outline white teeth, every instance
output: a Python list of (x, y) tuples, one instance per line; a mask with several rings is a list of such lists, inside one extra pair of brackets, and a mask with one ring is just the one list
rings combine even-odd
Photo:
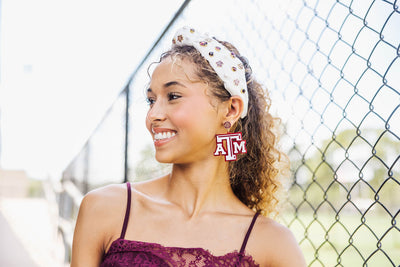
[(175, 132), (164, 132), (160, 133), (155, 133), (154, 135), (154, 139), (158, 140), (167, 139), (165, 138), (170, 138), (176, 135)]

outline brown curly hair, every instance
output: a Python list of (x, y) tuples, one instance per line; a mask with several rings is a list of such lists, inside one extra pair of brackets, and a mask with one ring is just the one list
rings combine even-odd
[[(286, 155), (281, 152), (277, 147), (277, 134), (274, 130), (280, 121), (269, 113), (271, 102), (268, 92), (262, 88), (261, 84), (254, 80), (251, 68), (246, 58), (240, 55), (238, 51), (232, 44), (222, 41), (218, 41), (232, 52), (240, 59), (245, 67), (249, 98), (248, 113), (246, 117), (237, 121), (231, 128), (231, 132), (242, 132), (242, 137), (246, 141), (247, 153), (238, 155), (238, 161), (230, 161), (228, 164), (230, 183), (234, 193), (240, 200), (251, 209), (267, 216), (275, 213), (278, 202), (277, 194), (280, 190), (282, 186), (280, 181), (281, 173), (287, 168), (288, 164), (282, 159), (287, 159)], [(222, 102), (228, 100), (231, 96), (229, 92), (224, 88), (224, 84), (205, 58), (192, 46), (176, 46), (161, 55), (160, 62), (167, 57), (171, 57), (174, 59), (186, 59), (192, 62), (197, 66), (196, 74), (201, 81), (208, 83), (211, 89), (211, 94)], [(286, 163), (279, 167), (282, 162)]]

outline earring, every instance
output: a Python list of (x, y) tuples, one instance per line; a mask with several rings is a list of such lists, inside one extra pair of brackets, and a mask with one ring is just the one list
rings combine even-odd
[(225, 156), (225, 161), (236, 161), (237, 159), (237, 155), (239, 154), (243, 154), (247, 153), (246, 144), (246, 140), (242, 140), (242, 133), (240, 132), (235, 132), (237, 133), (217, 134), (216, 137), (216, 148), (213, 155), (216, 156)]
[(224, 122), (223, 126), (224, 124), (224, 128), (229, 129), (231, 128), (231, 123), (229, 121), (225, 121), (227, 122)]
[[(247, 153), (246, 144), (246, 140), (242, 140), (242, 132), (230, 133), (229, 132), (225, 134), (216, 134), (216, 148), (214, 152), (214, 156), (221, 156), (221, 155), (225, 156), (225, 161), (237, 161), (237, 154), (243, 154)], [(229, 130), (232, 126), (231, 122), (227, 121), (223, 123), (225, 129)]]

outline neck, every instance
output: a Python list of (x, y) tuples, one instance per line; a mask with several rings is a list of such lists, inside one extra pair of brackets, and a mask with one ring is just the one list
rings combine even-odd
[(228, 173), (228, 165), (223, 159), (215, 158), (214, 159), (187, 164), (174, 164), (169, 178), (166, 195), (171, 202), (181, 207), (184, 212), (189, 219), (197, 216), (203, 212), (220, 210), (225, 204), (233, 198), (236, 198), (231, 188)]

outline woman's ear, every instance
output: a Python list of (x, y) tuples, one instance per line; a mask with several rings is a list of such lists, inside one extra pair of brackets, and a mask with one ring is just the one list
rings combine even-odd
[(238, 96), (232, 96), (228, 101), (228, 111), (226, 115), (226, 120), (232, 123), (233, 124), (240, 118), (243, 111), (244, 105), (243, 100)]

